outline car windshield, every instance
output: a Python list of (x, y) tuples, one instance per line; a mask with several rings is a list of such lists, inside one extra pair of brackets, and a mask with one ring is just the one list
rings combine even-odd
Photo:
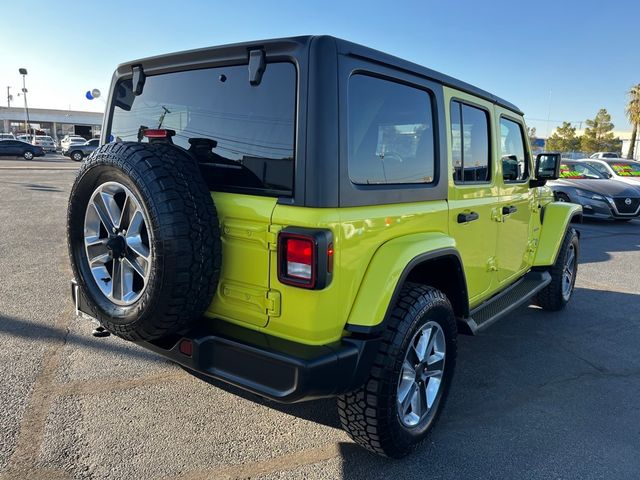
[(567, 180), (594, 179), (603, 179), (608, 178), (590, 165), (585, 163), (570, 163), (562, 163), (560, 167), (560, 178)]
[(640, 177), (640, 162), (608, 162), (611, 167), (618, 176), (625, 177)]

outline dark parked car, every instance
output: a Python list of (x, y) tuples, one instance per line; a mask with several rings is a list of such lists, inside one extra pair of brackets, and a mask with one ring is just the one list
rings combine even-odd
[(94, 151), (99, 145), (99, 139), (92, 139), (83, 144), (73, 144), (69, 145), (64, 149), (62, 150), (62, 154), (69, 157), (73, 160), (79, 162), (85, 157)]
[(46, 155), (42, 147), (34, 145), (18, 140), (2, 140), (0, 143), (0, 156), (22, 156), (27, 160)]
[(562, 161), (559, 179), (548, 183), (558, 201), (570, 202), (582, 205), (584, 216), (607, 218), (612, 218), (618, 221), (628, 221), (640, 215), (640, 188), (625, 183), (611, 178), (606, 174), (599, 171), (586, 162)]

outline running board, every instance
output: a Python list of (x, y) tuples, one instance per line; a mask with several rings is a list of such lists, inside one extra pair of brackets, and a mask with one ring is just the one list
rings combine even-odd
[(537, 293), (550, 283), (551, 279), (551, 275), (546, 271), (531, 271), (519, 280), (478, 307), (471, 311), (469, 318), (464, 320), (473, 334), (476, 334), (490, 326), (503, 316), (511, 312), (520, 306), (526, 303)]

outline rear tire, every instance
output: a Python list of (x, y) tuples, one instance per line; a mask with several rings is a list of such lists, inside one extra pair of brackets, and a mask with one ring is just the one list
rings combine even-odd
[(575, 229), (569, 228), (564, 238), (555, 263), (549, 270), (552, 278), (551, 282), (542, 290), (536, 296), (535, 303), (546, 310), (553, 311), (558, 311), (563, 309), (569, 301), (573, 293), (578, 267), (579, 239), (578, 235)]
[[(395, 458), (399, 458), (409, 453), (415, 446), (426, 438), (436, 422), (446, 399), (455, 367), (457, 327), (452, 307), (444, 294), (435, 288), (414, 284), (406, 284), (392, 313), (368, 379), (358, 390), (338, 397), (338, 410), (342, 426), (355, 442), (374, 453)], [(420, 361), (418, 351), (424, 346), (424, 361)]]
[[(68, 209), (68, 244), (74, 276), (85, 295), (92, 314), (109, 331), (127, 340), (151, 340), (187, 330), (193, 320), (201, 316), (210, 303), (216, 290), (220, 272), (221, 248), (218, 219), (211, 195), (192, 157), (175, 146), (126, 142), (109, 144), (97, 149), (81, 166), (72, 189)], [(140, 212), (143, 222), (138, 219), (134, 233), (134, 212)], [(123, 220), (125, 211), (132, 212), (128, 225)], [(144, 275), (136, 274), (131, 267), (136, 263)], [(135, 209), (124, 208), (126, 204), (133, 205)], [(109, 218), (117, 218), (118, 222), (109, 222)], [(109, 197), (109, 188), (115, 193)], [(141, 244), (144, 254), (139, 254)], [(98, 210), (109, 213), (100, 215)]]

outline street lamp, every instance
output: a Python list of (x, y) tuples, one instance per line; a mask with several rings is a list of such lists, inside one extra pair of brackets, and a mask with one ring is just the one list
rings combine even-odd
[(29, 114), (27, 100), (26, 77), (27, 73), (27, 69), (23, 68), (19, 68), (19, 72), (23, 77), (23, 86), (22, 91), (24, 99), (25, 111), (25, 129), (27, 134), (30, 134), (31, 127), (30, 126)]

